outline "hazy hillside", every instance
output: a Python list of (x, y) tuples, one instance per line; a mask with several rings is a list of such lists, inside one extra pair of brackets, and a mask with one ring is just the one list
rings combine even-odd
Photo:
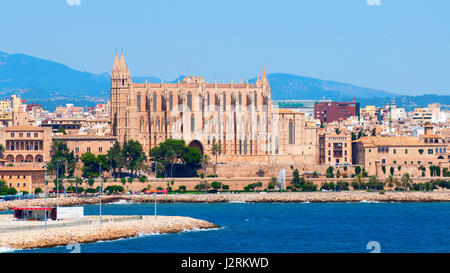
[[(96, 74), (74, 70), (67, 66), (62, 64), (22, 54), (8, 54), (0, 51), (0, 98), (6, 97), (12, 94), (18, 94), (28, 101), (42, 104), (45, 109), (54, 110), (56, 106), (71, 103), (81, 106), (91, 106), (109, 100), (110, 78), (109, 73)], [(362, 105), (371, 104), (380, 105), (399, 95), (381, 90), (377, 90), (338, 82), (322, 80), (289, 74), (275, 73), (268, 75), (273, 99), (329, 99), (337, 101), (351, 100), (355, 96)], [(427, 95), (423, 96), (408, 97), (402, 96), (401, 102), (406, 105), (413, 106), (423, 106), (431, 102), (439, 102), (443, 104), (449, 104), (450, 96)], [(154, 77), (135, 76), (132, 81), (143, 83), (147, 78), (149, 82), (158, 83), (162, 80)], [(180, 76), (176, 80), (164, 82), (176, 82), (184, 76)], [(249, 79), (252, 84), (257, 78)]]
[[(272, 94), (272, 98), (277, 100), (288, 99), (330, 99), (335, 101), (344, 100), (350, 100), (354, 97), (358, 98), (385, 97), (397, 96), (395, 94), (384, 91), (361, 87), (349, 84), (331, 81), (320, 80), (318, 79), (282, 73), (275, 73), (267, 75), (271, 88)], [(250, 82), (255, 82), (257, 79), (251, 79)]]

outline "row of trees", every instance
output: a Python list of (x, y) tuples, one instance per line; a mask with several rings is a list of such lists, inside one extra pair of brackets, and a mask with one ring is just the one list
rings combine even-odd
[(13, 195), (17, 194), (17, 190), (13, 187), (9, 188), (4, 180), (0, 180), (0, 194), (1, 196), (8, 195)]
[(157, 162), (156, 170), (157, 174), (166, 177), (173, 177), (176, 166), (184, 165), (186, 167), (195, 170), (201, 169), (203, 160), (201, 152), (199, 148), (186, 146), (185, 141), (181, 140), (168, 139), (162, 143), (150, 150), (150, 160), (155, 162)]
[[(82, 172), (85, 178), (99, 177), (101, 172), (108, 171), (112, 169), (115, 174), (119, 173), (119, 177), (124, 167), (131, 175), (135, 175), (137, 171), (145, 168), (145, 163), (147, 159), (142, 146), (138, 141), (129, 140), (121, 147), (120, 143), (117, 140), (107, 153), (107, 155), (97, 155), (97, 156), (90, 152), (82, 154), (80, 159), (83, 163)], [(55, 174), (58, 172), (59, 177), (73, 177), (77, 164), (73, 151), (69, 150), (65, 141), (63, 140), (54, 140), (51, 147), (51, 160), (47, 165), (48, 171)]]

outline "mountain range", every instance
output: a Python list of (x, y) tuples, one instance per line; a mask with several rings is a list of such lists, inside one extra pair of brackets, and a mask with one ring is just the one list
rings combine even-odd
[[(103, 103), (109, 100), (110, 77), (109, 73), (96, 74), (75, 70), (63, 64), (22, 54), (9, 54), (0, 51), (0, 98), (9, 96), (16, 93), (29, 102), (39, 103), (47, 110), (54, 110), (57, 106), (72, 103), (79, 106), (92, 106), (98, 103)], [(362, 87), (350, 84), (282, 73), (267, 74), (271, 89), (273, 100), (290, 99), (306, 99), (310, 100), (329, 99), (336, 101), (348, 101), (356, 97), (357, 101), (361, 101), (363, 106), (367, 104), (379, 105), (381, 101), (389, 101), (395, 97), (402, 97), (401, 101), (408, 105), (421, 106), (421, 96), (410, 97), (400, 95), (386, 91)], [(450, 105), (450, 96), (427, 95), (429, 101)], [(154, 77), (133, 76), (133, 82), (145, 82), (146, 78), (150, 82), (160, 83), (161, 79)], [(253, 84), (257, 78), (253, 78), (248, 81)], [(177, 82), (182, 76), (170, 82)]]

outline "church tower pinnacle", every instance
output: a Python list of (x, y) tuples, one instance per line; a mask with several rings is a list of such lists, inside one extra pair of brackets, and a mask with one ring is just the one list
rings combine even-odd
[(130, 77), (128, 68), (125, 62), (123, 51), (121, 52), (120, 62), (116, 51), (115, 55), (113, 65), (111, 72), (111, 88), (110, 92), (111, 100), (111, 109), (110, 113), (111, 125), (111, 132), (113, 136), (119, 136), (118, 140), (122, 145), (125, 140), (123, 137), (126, 133), (127, 125), (127, 121), (126, 108), (128, 101), (128, 97), (130, 93), (130, 89), (132, 85), (132, 81)]

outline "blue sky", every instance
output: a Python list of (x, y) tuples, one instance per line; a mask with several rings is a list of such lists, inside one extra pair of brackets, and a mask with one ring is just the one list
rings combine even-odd
[(260, 75), (264, 63), (268, 73), (282, 72), (344, 82), (403, 94), (436, 93), (450, 95), (450, 1), (446, 0), (291, 0), (266, 1), (238, 0), (217, 1), (205, 0), (128, 0), (1, 0), (0, 5), (0, 50), (9, 53), (22, 53), (63, 63), (76, 69), (97, 73), (107, 72), (111, 69), (115, 48), (124, 47), (126, 58), (133, 75), (158, 77), (171, 80), (182, 74), (200, 75), (211, 81), (243, 80)]

